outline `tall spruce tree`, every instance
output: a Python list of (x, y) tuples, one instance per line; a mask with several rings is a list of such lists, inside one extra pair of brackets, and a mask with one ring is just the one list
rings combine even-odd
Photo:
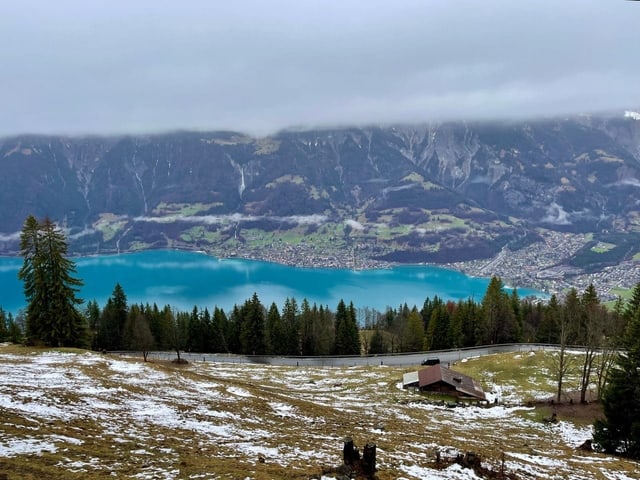
[(8, 338), (9, 334), (7, 326), (7, 320), (6, 315), (1, 306), (0, 309), (0, 342), (6, 341)]
[(98, 339), (97, 343), (99, 348), (109, 350), (120, 350), (126, 348), (127, 339), (125, 337), (125, 329), (124, 329), (128, 314), (127, 298), (123, 288), (118, 282), (115, 287), (102, 312), (100, 319), (100, 325), (98, 329)]
[(335, 354), (340, 355), (360, 355), (360, 344), (359, 333), (355, 317), (355, 311), (352, 302), (348, 308), (342, 299), (338, 303), (335, 315)]
[(65, 237), (59, 228), (47, 217), (39, 223), (31, 214), (25, 221), (21, 234), (20, 243), (21, 254), (23, 258), (23, 265), (18, 274), (18, 278), (24, 282), (24, 293), (27, 301), (26, 318), (27, 341), (52, 346), (81, 346), (86, 343), (86, 321), (76, 308), (83, 301), (76, 296), (83, 281), (74, 276), (76, 272), (75, 263), (66, 258), (68, 248)]

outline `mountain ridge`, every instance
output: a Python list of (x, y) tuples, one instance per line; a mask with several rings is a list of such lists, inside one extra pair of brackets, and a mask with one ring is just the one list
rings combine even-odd
[[(583, 116), (526, 122), (451, 122), (400, 126), (284, 131), (261, 139), (235, 132), (177, 132), (168, 134), (70, 137), (27, 135), (0, 139), (0, 254), (16, 254), (19, 228), (27, 215), (49, 216), (68, 230), (73, 254), (121, 252), (149, 248), (196, 248), (222, 256), (235, 255), (270, 258), (285, 247), (322, 262), (334, 257), (358, 259), (362, 266), (388, 261), (444, 263), (492, 258), (505, 248), (516, 250), (539, 240), (545, 231), (595, 235), (628, 234), (635, 237), (640, 231), (640, 122), (630, 115), (610, 116)], [(638, 252), (631, 246), (628, 253), (606, 263), (630, 260)]]

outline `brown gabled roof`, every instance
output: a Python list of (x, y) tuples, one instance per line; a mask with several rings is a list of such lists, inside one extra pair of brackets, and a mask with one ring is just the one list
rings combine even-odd
[(485, 395), (479, 383), (472, 378), (461, 373), (452, 370), (441, 365), (434, 365), (418, 371), (419, 387), (423, 388), (439, 382), (443, 382), (453, 387), (457, 391), (463, 395), (470, 396), (484, 400), (486, 399)]

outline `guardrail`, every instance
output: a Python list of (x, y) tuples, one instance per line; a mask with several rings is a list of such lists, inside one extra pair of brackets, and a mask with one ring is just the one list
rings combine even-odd
[[(432, 351), (360, 356), (322, 356), (310, 357), (288, 356), (242, 355), (207, 353), (181, 352), (180, 357), (192, 362), (235, 363), (292, 366), (337, 367), (367, 365), (406, 366), (421, 365), (423, 361), (430, 359), (439, 359), (442, 364), (453, 364), (463, 359), (500, 353), (527, 352), (546, 350), (558, 350), (560, 345), (548, 344), (501, 344), (446, 350), (436, 350)], [(172, 360), (176, 358), (176, 353), (172, 351), (150, 352), (148, 358), (158, 360)], [(142, 356), (140, 352), (130, 351), (115, 351), (110, 353), (125, 356)], [(567, 348), (573, 351), (582, 351), (585, 347), (575, 346)]]

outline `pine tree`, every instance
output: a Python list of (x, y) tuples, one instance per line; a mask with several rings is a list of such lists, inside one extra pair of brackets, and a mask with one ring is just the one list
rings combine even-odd
[(7, 338), (9, 342), (16, 344), (22, 343), (24, 340), (24, 333), (20, 322), (15, 319), (10, 312), (7, 316)]
[(7, 326), (7, 318), (5, 313), (1, 306), (0, 309), (0, 342), (5, 342), (8, 338), (9, 334)]
[(512, 304), (510, 298), (503, 290), (504, 285), (499, 277), (494, 276), (490, 281), (482, 301), (482, 315), (478, 327), (477, 335), (480, 341), (485, 344), (492, 344), (512, 342), (516, 340), (517, 334), (517, 329), (516, 320)]
[(286, 354), (286, 348), (284, 336), (284, 329), (280, 313), (276, 304), (272, 302), (267, 315), (266, 322), (267, 352), (272, 355), (282, 355)]
[(251, 300), (246, 301), (241, 310), (240, 321), (241, 319), (240, 336), (240, 340), (242, 348), (242, 353), (250, 355), (261, 355), (265, 354), (265, 317), (264, 308), (259, 299), (257, 293), (254, 293)]
[(334, 318), (329, 308), (321, 305), (319, 308), (314, 304), (312, 309), (315, 320), (313, 324), (315, 342), (314, 346), (316, 355), (330, 355), (334, 349), (335, 337), (335, 327)]
[(337, 307), (335, 315), (335, 354), (340, 355), (360, 355), (360, 343), (359, 332), (356, 321), (355, 309), (352, 302), (348, 308), (341, 298)]
[(635, 285), (630, 299), (625, 306), (623, 314), (627, 322), (634, 318), (635, 314), (640, 310), (640, 282)]
[(76, 272), (75, 264), (66, 257), (68, 247), (64, 235), (50, 219), (46, 218), (40, 223), (33, 216), (29, 216), (25, 221), (21, 234), (20, 248), (23, 259), (23, 265), (18, 274), (18, 278), (24, 282), (24, 291), (27, 302), (26, 319), (26, 326), (28, 341), (53, 346), (80, 346), (85, 344), (86, 327), (85, 320), (76, 307), (83, 302), (76, 295), (83, 282), (74, 276)]
[(305, 297), (302, 302), (299, 322), (300, 334), (300, 354), (304, 356), (317, 355), (317, 350), (316, 346), (317, 342), (315, 325), (318, 323), (318, 312), (313, 310), (309, 304), (308, 300)]
[(300, 327), (299, 322), (300, 313), (295, 298), (286, 298), (284, 304), (282, 311), (282, 322), (285, 345), (285, 351), (287, 355), (300, 355), (300, 351), (301, 347), (300, 342)]
[(97, 343), (100, 349), (113, 350), (123, 350), (126, 346), (127, 340), (125, 337), (125, 325), (128, 314), (127, 298), (123, 288), (118, 282), (115, 287), (102, 312), (100, 320), (100, 325), (98, 329), (99, 334)]
[(227, 341), (228, 321), (225, 312), (216, 306), (212, 318), (212, 332), (211, 343), (208, 349), (213, 352), (222, 352), (231, 353), (231, 351)]

